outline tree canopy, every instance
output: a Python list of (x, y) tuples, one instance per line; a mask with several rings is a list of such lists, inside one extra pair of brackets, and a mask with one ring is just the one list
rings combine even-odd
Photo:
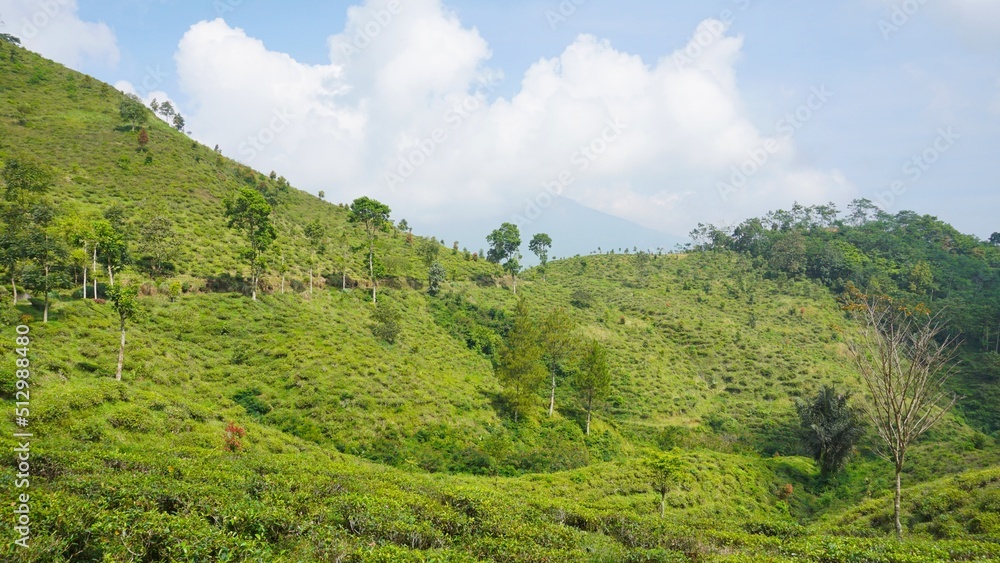
[(499, 264), (513, 277), (514, 291), (516, 293), (517, 274), (520, 270), (519, 260), (521, 256), (519, 250), (521, 243), (520, 233), (517, 226), (506, 221), (500, 227), (487, 236), (487, 240), (490, 246), (487, 256), (487, 260), (493, 263)]
[(241, 254), (250, 266), (252, 281), (252, 299), (256, 301), (259, 278), (265, 264), (264, 259), (264, 254), (275, 240), (277, 235), (271, 220), (271, 207), (260, 193), (248, 187), (243, 187), (224, 201), (225, 209), (225, 215), (228, 220), (228, 226), (241, 232), (249, 245)]
[(364, 196), (356, 199), (351, 203), (349, 219), (352, 223), (359, 223), (363, 225), (369, 246), (368, 259), (369, 275), (372, 286), (372, 300), (376, 303), (377, 280), (375, 264), (375, 242), (377, 233), (386, 229), (389, 223), (389, 217), (391, 210), (388, 206), (374, 199)]

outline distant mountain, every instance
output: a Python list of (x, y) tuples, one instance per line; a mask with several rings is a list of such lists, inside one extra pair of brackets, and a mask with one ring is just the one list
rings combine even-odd
[[(594, 253), (600, 248), (604, 252), (628, 248), (631, 252), (634, 248), (654, 252), (661, 248), (665, 251), (673, 249), (676, 244), (683, 242), (680, 238), (644, 227), (634, 223), (584, 206), (568, 198), (557, 198), (537, 219), (528, 223), (519, 224), (523, 242), (522, 251), (524, 255), (523, 264), (529, 266), (537, 264), (537, 259), (528, 251), (528, 243), (534, 234), (543, 232), (549, 234), (554, 242), (549, 256), (561, 258)], [(436, 232), (450, 244), (455, 239), (474, 252), (486, 247), (486, 236), (503, 222), (513, 220), (509, 214), (498, 214), (494, 219), (484, 219), (479, 218), (462, 220), (438, 227), (417, 225), (422, 232)]]

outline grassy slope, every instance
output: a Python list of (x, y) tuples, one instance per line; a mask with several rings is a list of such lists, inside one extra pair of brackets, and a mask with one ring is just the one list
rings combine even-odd
[[(225, 226), (221, 200), (246, 182), (239, 172), (246, 168), (187, 138), (150, 114), (148, 126), (150, 164), (144, 164), (145, 154), (137, 152), (137, 136), (119, 117), (117, 107), (122, 95), (110, 86), (4, 43), (0, 48), (0, 160), (28, 152), (56, 171), (57, 181), (51, 195), (67, 211), (98, 214), (114, 204), (123, 204), (135, 218), (144, 210), (165, 210), (174, 222), (179, 241), (196, 241), (179, 245), (174, 263), (178, 272), (201, 278), (244, 272), (237, 255), (242, 241)], [(347, 210), (343, 206), (325, 203), (310, 194), (292, 189), (276, 211), (280, 249), (294, 277), (304, 280), (311, 251), (303, 230), (307, 223), (318, 219), (330, 235), (330, 247), (343, 231), (348, 233), (351, 245), (359, 248), (364, 241), (362, 229), (347, 223)], [(404, 237), (397, 232), (381, 238), (385, 254), (406, 259), (399, 265), (398, 277), (426, 278), (426, 271), (414, 248), (404, 244)], [(452, 275), (465, 278), (496, 270), (485, 262), (468, 262), (442, 248), (440, 259)], [(365, 249), (355, 248), (349, 270), (356, 278), (364, 277)], [(254, 183), (262, 182), (273, 188), (275, 184), (262, 173), (255, 173)], [(327, 273), (332, 273), (333, 255), (322, 260)], [(278, 280), (272, 276), (271, 283), (277, 288)]]
[[(440, 558), (520, 560), (668, 560), (688, 556), (734, 557), (758, 551), (780, 559), (797, 550), (894, 553), (889, 543), (804, 536), (788, 516), (842, 503), (811, 489), (812, 464), (798, 457), (761, 457), (760, 453), (794, 453), (792, 396), (807, 394), (824, 381), (850, 382), (843, 356), (843, 334), (849, 327), (824, 289), (802, 281), (782, 286), (761, 279), (745, 264), (722, 254), (658, 257), (643, 276), (633, 257), (598, 256), (553, 263), (545, 280), (531, 279), (520, 288), (537, 311), (568, 304), (577, 290), (591, 293), (591, 306), (571, 309), (582, 333), (607, 343), (617, 375), (614, 397), (598, 415), (594, 440), (585, 440), (576, 423), (580, 414), (562, 385), (557, 420), (516, 429), (497, 414), (495, 398), (498, 387), (487, 359), (452, 336), (436, 301), (417, 291), (397, 290), (388, 297), (406, 311), (400, 343), (386, 347), (368, 332), (368, 307), (361, 292), (272, 295), (255, 304), (233, 294), (191, 294), (173, 303), (158, 295), (143, 300), (149, 315), (133, 327), (124, 385), (109, 380), (117, 342), (109, 308), (68, 299), (56, 304), (50, 324), (33, 323), (37, 435), (34, 453), (35, 560), (136, 558), (310, 560), (352, 553), (356, 558), (399, 560), (413, 548)], [(158, 201), (166, 205), (186, 243), (175, 261), (179, 271), (196, 278), (238, 272), (235, 237), (224, 228), (219, 202), (240, 183), (234, 164), (155, 121), (151, 128), (153, 163), (146, 166), (134, 155), (134, 134), (117, 130), (116, 92), (28, 53), (0, 44), (0, 157), (22, 150), (33, 153), (59, 171), (58, 198), (80, 209), (98, 211), (113, 202)], [(554, 439), (577, 456), (565, 462), (572, 471), (517, 477), (483, 477), (420, 473), (449, 463), (432, 457), (443, 448), (465, 456), (528, 459), (551, 450)], [(657, 502), (634, 456), (637, 448), (670, 442), (683, 445), (697, 468), (690, 486), (670, 494), (667, 524), (652, 516)], [(287, 261), (295, 268), (310, 255), (300, 228), (316, 217), (334, 234), (346, 229), (356, 245), (361, 239), (341, 208), (293, 190), (278, 213)], [(910, 479), (923, 479), (995, 461), (994, 451), (965, 450), (972, 431), (952, 420), (917, 450)], [(494, 271), (442, 251), (442, 261), (456, 275), (445, 296), (484, 310), (512, 310), (512, 294), (464, 280)], [(863, 460), (838, 490), (838, 499), (860, 498), (863, 479), (886, 480), (883, 465)], [(237, 455), (222, 451), (222, 429), (230, 419), (247, 426), (246, 451)], [(402, 276), (425, 277), (415, 251), (391, 235), (384, 242), (388, 253), (408, 257)], [(256, 418), (232, 399), (238, 392), (256, 388), (268, 412)], [(785, 481), (801, 490), (789, 505), (775, 498), (774, 489)], [(403, 471), (371, 464), (338, 451), (396, 463)], [(955, 547), (970, 553), (988, 553), (988, 544)], [(934, 557), (931, 544), (917, 543), (907, 548)], [(5, 543), (3, 557), (24, 556)], [(0, 478), (9, 484), (14, 474), (7, 466)], [(115, 163), (124, 155), (132, 161), (123, 169)], [(9, 393), (11, 372), (4, 371), (4, 388)]]

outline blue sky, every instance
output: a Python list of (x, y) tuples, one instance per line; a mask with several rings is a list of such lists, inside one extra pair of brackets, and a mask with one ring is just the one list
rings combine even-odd
[[(1000, 229), (996, 150), (1000, 137), (1000, 3), (977, 0), (849, 0), (804, 3), (787, 0), (733, 0), (665, 2), (411, 0), (401, 3), (354, 59), (341, 60), (335, 52), (396, 3), (385, 0), (358, 2), (326, 2), (78, 0), (0, 0), (2, 31), (24, 36), (24, 23), (47, 9), (54, 14), (24, 44), (39, 52), (146, 98), (167, 96), (185, 113), (192, 136), (262, 170), (276, 169), (301, 188), (340, 202), (367, 193), (385, 200), (450, 239), (449, 218), (463, 217), (455, 236), (472, 236), (473, 225), (546, 213), (545, 187), (565, 171), (573, 177), (558, 193), (580, 204), (671, 235), (682, 235), (698, 222), (733, 223), (773, 208), (832, 200), (843, 208), (855, 196), (876, 200), (892, 213), (905, 208), (937, 216), (983, 238)], [(493, 85), (464, 117), (446, 113), (456, 103), (466, 103), (486, 76)], [(435, 149), (414, 157), (415, 171), (397, 166), (422, 145)], [(578, 147), (602, 149), (594, 158), (574, 159)], [(617, 120), (624, 126), (613, 136), (606, 125)], [(441, 142), (429, 141), (440, 128)]]

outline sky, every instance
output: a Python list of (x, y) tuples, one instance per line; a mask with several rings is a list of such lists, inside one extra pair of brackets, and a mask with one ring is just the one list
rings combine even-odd
[[(385, 202), (419, 231), (450, 239), (482, 238), (502, 221), (515, 222), (530, 234), (564, 201), (681, 239), (701, 221), (728, 226), (777, 208), (833, 202), (842, 210), (854, 198), (868, 198), (891, 213), (907, 209), (936, 216), (981, 239), (1000, 229), (1000, 184), (995, 173), (1000, 137), (1000, 6), (996, 0), (718, 0), (645, 2), (634, 0), (363, 0), (352, 2), (233, 0), (0, 0), (0, 32), (19, 36), (27, 48), (149, 100), (170, 100), (183, 114), (191, 137), (263, 172), (278, 171), (296, 187), (341, 203), (365, 194)], [(616, 223), (595, 221), (590, 229), (615, 229)]]

